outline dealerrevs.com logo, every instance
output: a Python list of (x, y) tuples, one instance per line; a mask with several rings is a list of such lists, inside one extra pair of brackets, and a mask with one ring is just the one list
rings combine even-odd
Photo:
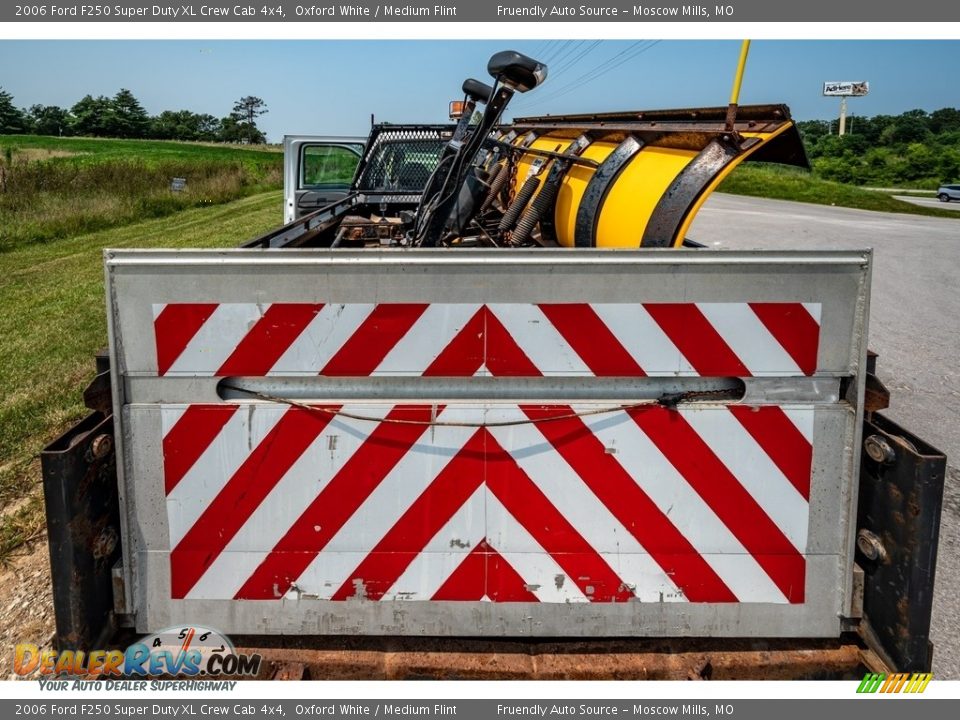
[(200, 626), (183, 626), (166, 629), (141, 639), (124, 650), (58, 651), (50, 650), (40, 651), (37, 645), (25, 643), (15, 647), (14, 670), (17, 675), (64, 676), (83, 679), (154, 677), (214, 678), (221, 677), (256, 676), (260, 670), (261, 655), (237, 653), (230, 639), (218, 631)]

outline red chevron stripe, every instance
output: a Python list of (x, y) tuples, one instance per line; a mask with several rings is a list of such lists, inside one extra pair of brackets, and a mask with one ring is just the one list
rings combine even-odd
[(563, 516), (516, 463), (512, 456), (504, 450), (486, 430), (486, 482), (489, 489), (503, 505), (576, 584), (592, 602), (623, 602), (632, 598), (633, 594), (597, 552)]
[(486, 319), (489, 312), (483, 305), (436, 358), (424, 372), (424, 376), (458, 377), (471, 376), (483, 365), (485, 352), (485, 337)]
[[(236, 599), (273, 599), (284, 594), (340, 529), (344, 525), (426, 430), (424, 426), (383, 423), (378, 425), (355, 453), (323, 489), (295, 522), (236, 594)], [(387, 415), (387, 419), (430, 420), (432, 413), (431, 406), (397, 406)]]
[(751, 373), (714, 328), (694, 303), (654, 303), (642, 305), (672, 342), (700, 375), (709, 376), (723, 376), (748, 377)]
[(291, 408), (285, 412), (279, 421), (249, 456), (170, 554), (172, 593), (173, 598), (184, 598), (277, 483), (330, 422), (332, 414), (313, 412), (298, 408)]
[(164, 376), (202, 326), (217, 308), (218, 304), (191, 304), (179, 303), (166, 305), (154, 321), (154, 331), (157, 351), (158, 375)]
[(501, 322), (487, 306), (482, 306), (466, 325), (431, 364), (423, 375), (457, 377), (472, 375), (485, 363), (492, 375), (521, 377), (540, 376), (540, 371), (523, 352)]
[(432, 596), (431, 601), (481, 601), (486, 594), (487, 566), (487, 546), (482, 541), (469, 553)]
[(213, 441), (238, 408), (237, 404), (201, 405), (190, 405), (163, 438), (163, 464), (166, 495), (170, 493)]
[(369, 376), (427, 309), (427, 304), (379, 304), (356, 330), (349, 339), (327, 363), (319, 374), (329, 376)]
[(522, 577), (504, 557), (491, 548), (486, 555), (486, 595), (493, 602), (539, 602), (538, 598), (529, 589), (528, 585)]
[(787, 352), (805, 375), (810, 376), (816, 372), (818, 356), (820, 326), (801, 303), (749, 303), (750, 307), (767, 329)]
[(529, 590), (526, 582), (508, 562), (485, 541), (481, 541), (470, 553), (431, 597), (432, 601), (480, 601), (485, 596), (494, 602), (539, 602), (538, 598)]
[(244, 375), (252, 376), (263, 375), (267, 373), (314, 318), (324, 308), (323, 304), (279, 303), (270, 306), (253, 327), (249, 331), (216, 373), (219, 376)]
[(540, 304), (540, 309), (567, 342), (597, 377), (625, 376), (642, 377), (646, 374), (589, 304)]
[(540, 371), (517, 344), (508, 331), (494, 314), (486, 308), (486, 350), (485, 361), (488, 370), (495, 376), (538, 377), (542, 375)]
[[(737, 598), (688, 540), (640, 487), (623, 466), (610, 455), (600, 441), (580, 419), (572, 419), (539, 423), (538, 429), (608, 510), (634, 536), (690, 602), (737, 602)], [(535, 420), (572, 412), (570, 407), (524, 406), (523, 410), (528, 417)]]
[(361, 586), (364, 598), (377, 601), (393, 586), (409, 565), (483, 482), (485, 470), (485, 446), (488, 436), (485, 430), (478, 430), (369, 553), (351, 575), (333, 595), (331, 600), (344, 600), (354, 595)]
[(737, 419), (805, 499), (809, 501), (812, 466), (812, 446), (779, 406), (751, 407), (731, 404), (728, 408)]
[(790, 542), (733, 475), (679, 413), (655, 406), (630, 409), (629, 414), (643, 431), (757, 561), (791, 603), (803, 603), (805, 588), (805, 560)]

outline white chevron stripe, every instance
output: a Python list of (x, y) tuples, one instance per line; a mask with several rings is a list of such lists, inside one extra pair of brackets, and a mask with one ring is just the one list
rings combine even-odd
[[(239, 530), (189, 593), (187, 597), (193, 599), (232, 598), (311, 503), (353, 455), (376, 427), (371, 423), (339, 418), (333, 419), (276, 485)], [(344, 406), (344, 412), (383, 418), (393, 406)]]
[(479, 543), (484, 539), (485, 515), (485, 488), (480, 486), (428, 543), (382, 598), (384, 600), (429, 600)]
[(587, 425), (606, 447), (615, 449), (615, 459), (704, 558), (741, 602), (788, 602), (784, 596), (763, 569), (685, 479), (664, 456), (657, 446), (641, 431), (625, 412), (612, 417), (585, 418)]
[(269, 305), (262, 306), (250, 303), (225, 303), (219, 305), (190, 341), (168, 370), (165, 376), (213, 376), (266, 311)]
[[(805, 499), (737, 419), (730, 412), (720, 412), (687, 407), (679, 410), (684, 418), (789, 540), (800, 553), (805, 553), (808, 532), (809, 508)], [(813, 409), (806, 411), (812, 415)]]
[(641, 304), (592, 304), (592, 308), (647, 375), (656, 376), (699, 376), (697, 372)]
[(167, 405), (161, 407), (161, 434), (164, 439), (186, 412), (189, 407), (188, 405), (183, 405), (177, 406)]
[(514, 538), (513, 546), (527, 549), (505, 551), (491, 543), (491, 547), (505, 559), (528, 584), (528, 589), (542, 602), (562, 603), (571, 602), (590, 602), (576, 583), (536, 541), (502, 504), (492, 492), (485, 489), (487, 522), (490, 526), (503, 528), (503, 533)]
[(170, 547), (174, 548), (195, 523), (223, 488), (289, 408), (282, 406), (259, 407), (255, 412), (235, 412), (214, 439), (167, 497), (166, 502), (170, 536)]
[(592, 372), (539, 308), (534, 304), (491, 304), (487, 306), (506, 329), (516, 343), (538, 369), (546, 375), (574, 375), (593, 376)]
[[(574, 480), (578, 475), (533, 424), (503, 428), (491, 428), (491, 432), (503, 448), (507, 449), (520, 467), (554, 506), (576, 529), (623, 581), (633, 587), (639, 600), (655, 602), (662, 599), (683, 600), (675, 585), (632, 534), (588, 488), (585, 483)], [(505, 529), (489, 525), (487, 540), (501, 551), (515, 550), (531, 552), (531, 548), (515, 547), (516, 537), (504, 535)], [(487, 416), (490, 421), (521, 419), (527, 417), (519, 408), (493, 411)]]
[(803, 375), (802, 370), (764, 325), (748, 305), (741, 303), (697, 303), (698, 308), (726, 343), (754, 376), (789, 375)]
[(811, 445), (813, 444), (813, 434), (815, 415), (812, 407), (808, 408), (793, 406), (781, 406), (781, 409), (788, 418), (792, 422)]
[[(322, 597), (330, 597), (348, 578), (359, 562), (347, 568), (330, 566), (328, 558), (343, 553), (355, 554), (362, 560), (383, 538), (477, 430), (473, 428), (451, 427), (434, 427), (425, 431), (423, 436), (388, 474), (301, 575), (297, 582), (298, 586), (306, 592), (318, 594)], [(448, 408), (437, 417), (454, 421), (476, 420), (476, 409)]]
[(422, 315), (392, 349), (372, 374), (377, 375), (421, 375), (437, 357), (453, 340), (482, 306), (478, 304), (440, 304), (436, 303), (428, 306)]
[(352, 336), (375, 308), (373, 304), (350, 303), (352, 304), (327, 304), (321, 310), (287, 349), (270, 370), (268, 376), (289, 375), (317, 374)]
[(822, 303), (801, 303), (818, 325), (821, 324)]

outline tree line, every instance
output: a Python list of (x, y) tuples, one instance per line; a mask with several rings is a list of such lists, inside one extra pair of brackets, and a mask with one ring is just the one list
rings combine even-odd
[(851, 184), (876, 186), (901, 185), (916, 187), (935, 187), (940, 183), (950, 183), (960, 181), (960, 109), (943, 108), (932, 112), (916, 109), (898, 115), (852, 116), (847, 118), (846, 135), (838, 136), (838, 118), (831, 121), (802, 121), (797, 123), (816, 174), (823, 178)]
[(155, 116), (150, 116), (130, 90), (121, 88), (113, 97), (86, 95), (69, 108), (52, 105), (35, 104), (28, 108), (17, 108), (11, 94), (0, 88), (0, 134), (27, 134), (61, 136), (87, 136), (121, 138), (248, 143), (264, 143), (267, 139), (256, 123), (256, 119), (269, 111), (263, 99), (253, 96), (244, 96), (235, 102), (231, 112), (222, 119), (210, 114), (184, 110), (164, 111)]

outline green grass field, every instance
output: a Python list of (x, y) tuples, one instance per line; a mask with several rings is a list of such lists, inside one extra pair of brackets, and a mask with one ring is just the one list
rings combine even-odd
[(48, 443), (88, 412), (83, 406), (82, 391), (93, 375), (93, 354), (106, 343), (102, 248), (233, 247), (280, 224), (283, 198), (274, 190), (217, 206), (190, 209), (170, 216), (50, 243), (28, 245), (0, 255), (0, 306), (7, 310), (0, 315), (0, 503), (5, 509), (0, 517), (0, 561), (25, 540), (40, 533), (44, 528), (38, 453)]
[(745, 164), (736, 168), (720, 186), (718, 191), (734, 194), (869, 210), (960, 219), (960, 213), (917, 205), (899, 200), (884, 192), (867, 190), (854, 186), (819, 179), (808, 172), (796, 168), (761, 164)]
[[(39, 243), (52, 242), (149, 218), (166, 216), (188, 208), (219, 204), (277, 187), (282, 184), (282, 154), (275, 147), (265, 151), (245, 147), (173, 142), (25, 136), (0, 136), (0, 253)], [(178, 192), (170, 188), (174, 177), (186, 179), (186, 187)]]

